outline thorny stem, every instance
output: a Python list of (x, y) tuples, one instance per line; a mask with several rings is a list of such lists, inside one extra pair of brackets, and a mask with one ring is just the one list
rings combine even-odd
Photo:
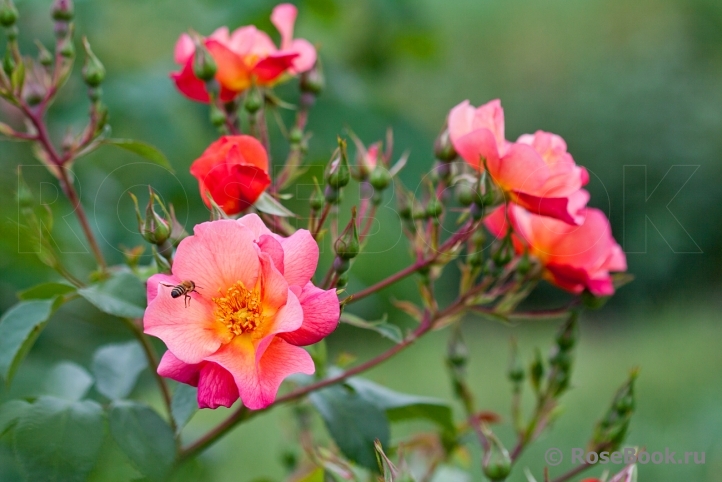
[(273, 404), (263, 409), (252, 411), (243, 406), (239, 407), (236, 412), (200, 439), (180, 451), (180, 460), (191, 458), (201, 452), (217, 441), (239, 423), (266, 411), (276, 406), (296, 400), (316, 391), (341, 382), (350, 377), (366, 371), (378, 365), (409, 347), (419, 338), (433, 329), (435, 321), (455, 313), (464, 308), (463, 300), (459, 299), (447, 308), (433, 315), (427, 311), (418, 327), (406, 337), (403, 341), (377, 356), (357, 366), (347, 370), (340, 374), (297, 389), (276, 399)]

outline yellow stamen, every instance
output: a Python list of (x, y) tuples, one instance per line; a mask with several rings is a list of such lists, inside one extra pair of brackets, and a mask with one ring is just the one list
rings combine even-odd
[(239, 281), (234, 284), (225, 291), (225, 294), (219, 292), (221, 296), (212, 298), (216, 306), (214, 312), (217, 320), (226, 325), (231, 332), (235, 335), (252, 332), (260, 325), (263, 319), (263, 308), (259, 292), (247, 290), (243, 284)]

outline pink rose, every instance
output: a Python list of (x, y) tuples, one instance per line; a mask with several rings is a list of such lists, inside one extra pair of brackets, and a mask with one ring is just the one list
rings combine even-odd
[(583, 220), (582, 213), (589, 198), (588, 193), (580, 188), (588, 182), (588, 173), (584, 168), (577, 166), (566, 150), (566, 143), (557, 135), (539, 131), (533, 135), (522, 135), (515, 144), (505, 140), (504, 113), (499, 100), (495, 100), (475, 109), (467, 100), (453, 108), (449, 114), (448, 127), (451, 140), (457, 153), (475, 169), (481, 171), (485, 168), (498, 186), (503, 189), (512, 201), (539, 215), (554, 217), (570, 224), (581, 224)]
[[(526, 250), (543, 264), (545, 277), (551, 282), (570, 292), (579, 293), (586, 289), (596, 296), (608, 296), (614, 293), (610, 272), (621, 272), (627, 269), (626, 258), (621, 248), (612, 237), (610, 225), (604, 213), (597, 209), (587, 208), (583, 211), (584, 221), (581, 226), (573, 226), (558, 220), (533, 214), (518, 206), (512, 204), (508, 206), (508, 217), (513, 229), (512, 237), (517, 254)], [(485, 225), (495, 236), (505, 236), (508, 228), (504, 206), (498, 208), (486, 218)]]
[[(144, 332), (162, 339), (168, 348), (158, 368), (158, 374), (198, 387), (198, 403), (201, 408), (230, 407), (239, 397), (247, 408), (260, 409), (272, 404), (282, 380), (294, 373), (312, 374), (315, 369), (311, 356), (300, 347), (318, 342), (336, 329), (340, 313), (336, 290), (323, 290), (314, 286), (311, 280), (318, 263), (318, 246), (308, 230), (300, 230), (286, 238), (273, 234), (256, 214), (249, 214), (237, 220), (220, 220), (196, 225), (193, 236), (185, 238), (177, 249), (171, 275), (157, 274), (148, 279), (148, 305), (144, 318)], [(197, 292), (190, 293), (191, 300), (171, 296), (172, 286), (187, 280), (194, 281)]]

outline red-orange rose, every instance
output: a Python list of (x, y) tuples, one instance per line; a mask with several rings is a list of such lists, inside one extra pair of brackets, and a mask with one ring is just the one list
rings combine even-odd
[(217, 205), (230, 215), (240, 213), (252, 205), (270, 184), (270, 178), (268, 174), (268, 157), (266, 151), (260, 142), (253, 137), (244, 135), (238, 136), (224, 136), (209, 146), (206, 150), (191, 166), (190, 171), (192, 175), (198, 179), (201, 195), (206, 205), (210, 207), (209, 194)]

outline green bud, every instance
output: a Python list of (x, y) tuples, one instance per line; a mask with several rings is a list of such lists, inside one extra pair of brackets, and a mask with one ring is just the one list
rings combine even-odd
[(336, 284), (336, 288), (341, 289), (345, 288), (348, 284), (349, 276), (349, 272), (348, 270), (338, 275)]
[(133, 200), (135, 207), (136, 215), (139, 225), (140, 233), (147, 242), (160, 246), (162, 245), (169, 239), (171, 233), (171, 229), (169, 223), (155, 212), (154, 207), (156, 200), (165, 212), (165, 208), (151, 188), (149, 186), (149, 201), (146, 210), (146, 218), (143, 220), (139, 210), (137, 199), (132, 193), (129, 193)]
[(470, 213), (474, 221), (479, 221), (484, 215), (484, 207), (481, 205), (477, 203), (473, 203), (470, 208)]
[(97, 102), (101, 99), (102, 95), (102, 88), (100, 87), (92, 87), (88, 88), (88, 95), (89, 99), (93, 102)]
[(512, 341), (512, 346), (511, 353), (507, 375), (509, 379), (512, 383), (518, 383), (522, 382), (525, 377), (525, 371), (522, 365), (519, 357), (517, 348), (516, 343)]
[(510, 236), (506, 236), (502, 241), (499, 247), (492, 255), (493, 260), (497, 266), (505, 266), (513, 259), (514, 255), (514, 248)]
[(431, 218), (436, 218), (440, 216), (443, 212), (443, 206), (441, 202), (437, 198), (433, 197), (429, 201), (426, 207), (426, 215)]
[(341, 191), (330, 186), (326, 186), (324, 193), (324, 197), (326, 202), (330, 204), (339, 204), (342, 200), (342, 193)]
[(289, 142), (292, 144), (300, 144), (303, 139), (303, 132), (300, 128), (296, 127), (293, 127), (290, 132), (289, 135)]
[(568, 351), (575, 345), (578, 334), (578, 311), (573, 311), (565, 324), (561, 328), (556, 337), (556, 342), (561, 351)]
[(84, 65), (82, 71), (83, 78), (86, 84), (91, 87), (98, 87), (103, 81), (105, 79), (106, 71), (104, 66), (94, 54), (86, 37), (83, 37), (82, 41), (86, 56)]
[(635, 406), (634, 385), (638, 373), (635, 369), (630, 375), (628, 380), (616, 393), (610, 407), (604, 417), (600, 420), (595, 428), (590, 445), (594, 451), (601, 449), (612, 451), (616, 450), (624, 441)]
[(336, 155), (330, 162), (327, 168), (326, 180), (328, 185), (336, 189), (340, 189), (348, 184), (350, 180), (350, 170), (348, 162), (346, 146), (346, 141), (340, 138), (338, 139), (339, 147)]
[(41, 42), (36, 40), (36, 44), (38, 48), (38, 55), (37, 59), (40, 64), (46, 67), (52, 65), (53, 61), (53, 56), (48, 50)]
[(61, 21), (68, 22), (72, 20), (74, 16), (74, 8), (72, 0), (55, 0), (51, 8), (51, 14), (53, 19), (59, 22)]
[(458, 156), (451, 141), (448, 129), (445, 128), (435, 140), (434, 151), (436, 158), (442, 161), (452, 161)]
[(340, 258), (347, 260), (355, 258), (360, 253), (360, 245), (356, 219), (356, 210), (355, 206), (352, 210), (352, 217), (342, 234), (336, 241), (334, 246), (337, 254)]
[(59, 41), (58, 49), (61, 56), (68, 59), (75, 57), (75, 49), (73, 41), (69, 36), (60, 40)]
[(350, 267), (350, 260), (338, 256), (334, 258), (333, 265), (333, 269), (338, 273), (344, 273), (348, 271)]
[(502, 481), (507, 478), (511, 470), (512, 461), (508, 452), (496, 436), (490, 433), (486, 435), (489, 445), (489, 449), (485, 452), (482, 463), (482, 468), (485, 475), (492, 481)]
[(454, 330), (453, 334), (450, 339), (447, 351), (447, 361), (452, 368), (463, 369), (467, 366), (469, 353), (468, 348), (463, 339), (459, 330)]
[(472, 253), (467, 256), (467, 262), (470, 266), (475, 267), (480, 267), (483, 263), (484, 258), (482, 253), (481, 251), (477, 251)]
[(194, 53), (192, 66), (195, 77), (206, 82), (214, 79), (217, 71), (217, 64), (203, 43), (197, 39), (195, 43), (195, 53)]
[(226, 115), (215, 103), (211, 103), (209, 113), (209, 118), (212, 125), (219, 128), (223, 126), (226, 122)]
[(244, 109), (250, 114), (254, 114), (260, 110), (263, 105), (264, 101), (263, 96), (259, 89), (253, 86), (248, 92), (245, 99), (244, 105)]
[(474, 201), (475, 195), (475, 191), (473, 187), (470, 183), (466, 182), (461, 182), (456, 185), (456, 196), (459, 203), (463, 206), (470, 206)]
[(384, 196), (382, 191), (375, 191), (373, 192), (371, 200), (373, 205), (378, 206), (383, 202)]
[(313, 68), (308, 71), (303, 73), (300, 78), (300, 87), (301, 91), (313, 94), (317, 96), (322, 92), (325, 87), (325, 79), (320, 61), (317, 61)]
[(12, 27), (16, 22), (18, 18), (19, 14), (17, 9), (11, 0), (4, 0), (0, 6), (0, 24), (4, 27)]
[(544, 367), (542, 359), (541, 352), (537, 349), (535, 352), (535, 357), (530, 367), (529, 371), (531, 384), (535, 391), (539, 391), (541, 385), (541, 381), (544, 375)]
[(8, 48), (3, 59), (3, 70), (7, 76), (11, 76), (15, 69), (16, 65), (15, 61), (9, 49)]
[(384, 190), (391, 184), (392, 178), (390, 173), (384, 165), (378, 164), (371, 173), (369, 180), (370, 184), (377, 190)]
[(309, 201), (310, 206), (313, 211), (319, 211), (324, 205), (326, 200), (320, 186), (314, 176), (314, 183), (315, 185), (314, 190)]

